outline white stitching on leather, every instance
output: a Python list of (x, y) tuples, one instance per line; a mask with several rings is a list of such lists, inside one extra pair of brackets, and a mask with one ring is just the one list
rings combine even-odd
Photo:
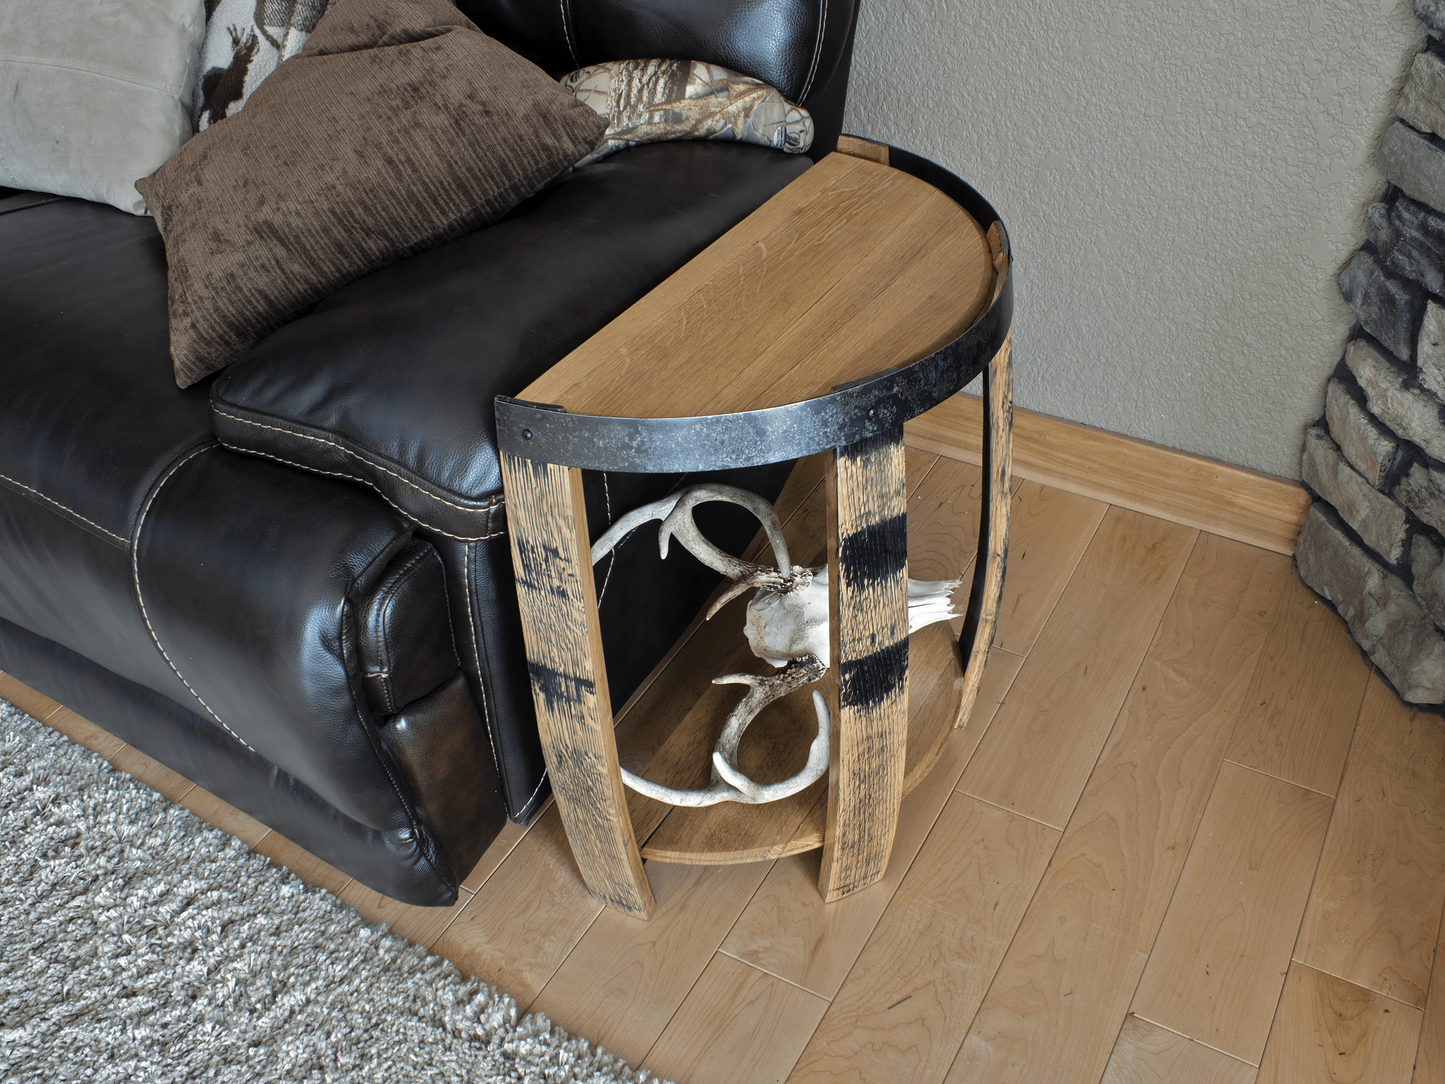
[(828, 10), (827, 0), (823, 0), (820, 26), (812, 66), (799, 99), (800, 104), (808, 95), (821, 62), (821, 53), (825, 36)]
[(154, 488), (140, 514), (134, 530), (134, 540), (131, 545), (134, 588), (143, 618), (155, 644), (170, 667), (196, 700), (216, 722), (248, 749), (256, 751), (222, 720), (199, 695), (176, 666), (166, 651), (150, 621), (141, 591), (138, 568), (139, 541), (144, 521), (154, 500), (171, 476), (188, 461), (201, 453), (219, 447), (213, 443), (195, 449), (171, 466)]
[[(597, 604), (600, 609), (605, 596), (615, 564), (617, 546), (609, 554), (608, 569), (605, 575), (601, 591), (597, 594)], [(609, 529), (613, 522), (610, 500), (610, 490), (608, 484), (607, 472), (603, 471), (602, 475), (607, 523)]]
[(9, 483), (32, 494), (87, 524), (118, 540), (122, 545), (128, 547), (130, 543), (128, 539), (105, 528), (31, 487), (27, 486), (0, 473), (0, 478)]
[(470, 514), (489, 512), (502, 503), (504, 498), (494, 498), (479, 507), (473, 507), (450, 501), (436, 495), (414, 482), (370, 459), (353, 451), (334, 441), (290, 430), (253, 421), (225, 412), (212, 404), (213, 413), (240, 423), (332, 446), (368, 465), (384, 472), (428, 498)]
[(574, 63), (580, 67), (580, 62), (573, 44), (568, 16), (567, 5), (567, 0), (559, 0), (559, 6), (561, 10), (564, 36)]
[(506, 781), (501, 768), (491, 733), (490, 716), (482, 670), (480, 666), (479, 649), (475, 623), (472, 613), (472, 598), (470, 590), (469, 570), (472, 543), (467, 543), (463, 548), (464, 599), (468, 618), (475, 665), (477, 669), (478, 690), (481, 696), (484, 715), (484, 725), (498, 775), (498, 783), (506, 790)]
[[(500, 537), (505, 534), (505, 529), (481, 536), (460, 536), (436, 527), (421, 520), (413, 513), (403, 508), (372, 482), (366, 478), (346, 472), (332, 472), (290, 460), (265, 452), (233, 445), (220, 440), (222, 446), (242, 454), (260, 456), (290, 466), (321, 475), (344, 478), (370, 487), (386, 502), (407, 518), (429, 531), (464, 542), (482, 541)], [(488, 510), (489, 519), (493, 510)]]
[(536, 787), (525, 803), (519, 811), (519, 813), (524, 812), (529, 808), (539, 792), (541, 787), (546, 782), (548, 771), (544, 766), (544, 770)]

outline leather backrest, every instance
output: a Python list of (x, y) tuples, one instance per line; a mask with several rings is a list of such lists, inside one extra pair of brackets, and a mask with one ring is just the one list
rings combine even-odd
[(831, 80), (845, 58), (857, 5), (856, 0), (458, 0), (458, 7), (484, 31), (556, 74), (603, 61), (634, 58), (666, 58), (707, 61), (738, 70), (767, 82), (792, 101), (809, 107)]

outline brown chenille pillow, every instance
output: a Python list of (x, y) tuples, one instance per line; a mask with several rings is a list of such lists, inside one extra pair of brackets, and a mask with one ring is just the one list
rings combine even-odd
[(163, 234), (168, 262), (170, 337), (176, 381), (182, 388), (231, 363), (273, 330), (304, 313), (333, 291), (367, 273), (493, 222), (592, 150), (606, 131), (606, 122), (538, 68), (479, 31), (446, 0), (338, 0), (321, 20), (300, 54), (284, 62), (251, 94), (244, 111), (220, 121), (191, 139), (155, 173), (137, 183)]

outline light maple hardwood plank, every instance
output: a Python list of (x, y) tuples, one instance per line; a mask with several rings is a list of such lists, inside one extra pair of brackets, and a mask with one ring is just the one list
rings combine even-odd
[(1337, 790), (1370, 671), (1346, 633), (1343, 623), (1296, 580), (1286, 592), (1275, 618), (1255, 680), (1226, 758), (1232, 761), (1332, 796)]
[(46, 714), (45, 724), (64, 734), (73, 741), (108, 760), (126, 746), (123, 741), (68, 708), (58, 707), (55, 712)]
[(1255, 1066), (1169, 1031), (1131, 1014), (1126, 1018), (1100, 1084), (1253, 1084), (1257, 1071)]
[[(975, 558), (983, 485), (981, 468), (934, 456), (933, 466), (912, 490), (907, 503), (908, 525), (908, 574), (911, 579), (942, 580), (963, 577)], [(909, 450), (910, 465), (926, 453)], [(965, 584), (958, 595), (966, 600), (967, 588)]]
[(1122, 509), (1109, 509), (1000, 710), (958, 784), (967, 793), (1059, 828), (1066, 823), (1114, 723), (1199, 532)]
[(338, 897), (351, 880), (349, 876), (273, 830), (265, 834), (251, 849), (268, 858), (272, 864), (292, 872), (306, 884), (327, 890)]
[(1327, 829), (1333, 801), (1316, 792), (1225, 762), (1220, 773), (1133, 1002), (1133, 1013), (1253, 1064), (1259, 1064)]
[(1291, 575), (1287, 557), (1204, 534), (1189, 561), (1105, 749), (961, 1049), (951, 1079), (1094, 1084), (1104, 1071), (1207, 803), (1281, 589)]
[(1103, 502), (1016, 478), (1017, 488), (1010, 513), (1010, 532), (1008, 562), (995, 645), (1025, 656), (1030, 652), (1108, 509)]
[(1321, 1082), (1365, 1082), (1369, 1084), (1410, 1084), (1422, 1019), (1421, 1011), (1295, 962), (1290, 969), (1258, 1075), (1258, 1084), (1315, 1084)]
[(604, 906), (589, 896), (575, 865), (555, 804), (543, 813), (435, 943), (432, 951), (452, 961), (459, 969), (509, 992), (524, 1010), (540, 992)]
[[(1106, 504), (1015, 478), (1012, 483), (1008, 563), (994, 646), (1025, 656), (1031, 649), (1107, 509)], [(920, 484), (913, 488), (909, 501), (909, 576), (918, 579), (966, 578), (974, 560), (983, 488), (981, 467), (911, 449), (909, 454), (937, 461)], [(956, 602), (967, 602), (967, 583), (955, 595)]]
[(431, 948), (444, 931), (472, 899), (472, 894), (464, 889), (459, 891), (457, 900), (451, 907), (423, 907), (410, 905), (391, 899), (353, 879), (339, 892), (339, 898), (368, 921), (385, 925), (395, 934), (425, 948)]
[(545, 1013), (556, 1024), (601, 1046), (634, 1065), (646, 1056), (713, 957), (719, 944), (770, 868), (768, 863), (715, 867), (671, 865), (648, 862), (646, 866), (659, 907), (645, 922), (607, 909), (601, 913), (528, 1010)]
[(198, 784), (188, 791), (179, 803), (206, 822), (240, 840), (253, 849), (270, 830), (266, 825), (226, 802)]
[[(528, 832), (527, 827), (508, 820), (466, 877), (461, 882), (460, 887), (475, 893)], [(550, 805), (550, 799), (533, 817), (534, 824)]]
[(59, 703), (24, 684), (10, 674), (0, 671), (0, 697), (33, 718), (43, 722), (61, 707)]
[[(1013, 470), (1017, 475), (1060, 489), (1190, 526), (1284, 554), (1292, 554), (1311, 500), (1297, 482), (1023, 409), (1016, 409), (1013, 433)], [(957, 395), (905, 424), (905, 438), (910, 445), (969, 462), (978, 462), (982, 436), (982, 406), (976, 395)]]
[(107, 760), (115, 767), (155, 790), (172, 802), (180, 802), (194, 786), (192, 782), (153, 758), (130, 746), (124, 745), (113, 754), (107, 756)]
[(901, 1081), (926, 1084), (942, 1079), (1059, 838), (1057, 830), (957, 793), (949, 801), (927, 841), (789, 1077), (790, 1083)]
[(823, 999), (725, 955), (716, 954), (640, 1067), (666, 1080), (689, 1084), (753, 1084), (784, 1079), (828, 1005)]
[(1445, 966), (1441, 966), (1442, 954), (1445, 954), (1445, 939), (1437, 944), (1431, 983), (1423, 1016), (1421, 1034), (1412, 1084), (1438, 1084), (1445, 1079)]
[(725, 952), (829, 999), (836, 993), (932, 829), (955, 784), (1023, 660), (1007, 652), (992, 652), (974, 714), (966, 728), (951, 733), (934, 768), (904, 801), (900, 809), (898, 832), (885, 876), (879, 883), (836, 903), (825, 904), (816, 889), (820, 858), (816, 852), (789, 857), (777, 861), (721, 946)]
[(1370, 682), (1294, 958), (1314, 968), (1420, 1009), (1425, 1003), (1445, 899), (1445, 730), (1438, 715), (1412, 713), (1375, 676)]

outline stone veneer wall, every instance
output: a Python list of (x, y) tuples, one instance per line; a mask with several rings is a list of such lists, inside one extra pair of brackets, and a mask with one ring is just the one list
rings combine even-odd
[(1397, 107), (1398, 118), (1385, 134), (1376, 162), (1389, 183), (1380, 201), (1367, 208), (1368, 238), (1338, 277), (1339, 289), (1359, 320), (1326, 390), (1325, 416), (1306, 432), (1301, 477), (1316, 498), (1296, 547), (1296, 562), (1302, 581), (1334, 604), (1356, 641), (1404, 699), (1415, 704), (1445, 705), (1445, 419), (1445, 137), (1445, 0), (1415, 0), (1414, 9), (1429, 33), (1425, 49), (1415, 58)]

